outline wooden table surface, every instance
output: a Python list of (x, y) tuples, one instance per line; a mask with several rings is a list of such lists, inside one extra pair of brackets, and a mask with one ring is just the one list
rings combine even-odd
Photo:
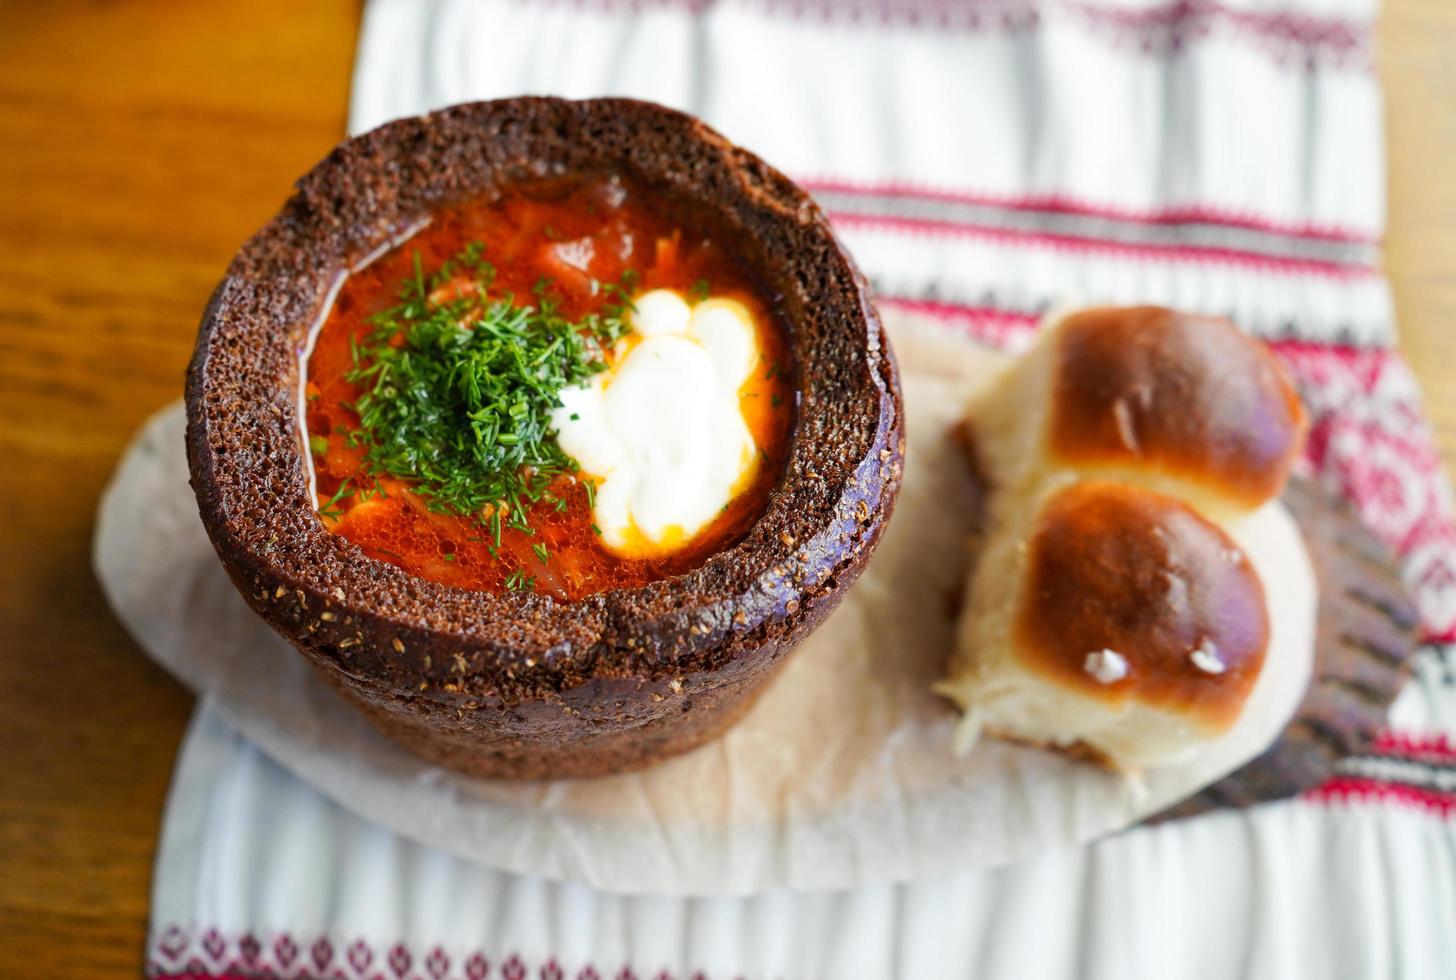
[[(0, 2), (0, 459), (0, 760), (0, 977), (109, 977), (135, 975), (140, 970), (153, 852), (173, 758), (192, 704), (187, 692), (141, 653), (111, 616), (90, 570), (90, 543), (97, 498), (124, 444), (147, 414), (178, 396), (201, 309), (233, 250), (280, 205), (292, 181), (341, 137), (359, 11), (357, 0), (294, 2)], [(1388, 104), (1391, 205), (1387, 257), (1407, 352), (1424, 384), (1448, 466), (1456, 462), (1456, 3), (1448, 0), (1386, 0), (1381, 62)]]

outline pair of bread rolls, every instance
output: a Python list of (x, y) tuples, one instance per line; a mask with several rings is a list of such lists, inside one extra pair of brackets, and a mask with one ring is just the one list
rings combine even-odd
[(1257, 515), (1274, 506), (1302, 444), (1306, 419), (1291, 381), (1267, 349), (1226, 321), (1151, 307), (1086, 309), (1046, 323), (1033, 347), (969, 406), (965, 435), (986, 494), (983, 541), (970, 580), (949, 675), (937, 688), (966, 711), (961, 740), (968, 745), (979, 733), (1086, 752), (1117, 768), (1132, 770), (1174, 762), (1227, 731), (1238, 718), (1270, 652), (1270, 616), (1257, 557)]

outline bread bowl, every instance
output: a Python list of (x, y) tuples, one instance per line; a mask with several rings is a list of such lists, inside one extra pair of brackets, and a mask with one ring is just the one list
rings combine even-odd
[[(302, 179), (281, 212), (242, 248), (208, 304), (187, 378), (188, 460), (200, 513), (224, 567), (249, 604), (383, 731), (431, 762), (477, 776), (521, 778), (598, 775), (645, 765), (710, 739), (746, 710), (792, 649), (831, 611), (861, 570), (891, 513), (902, 470), (903, 422), (896, 368), (863, 279), (805, 193), (762, 161), (686, 115), (637, 101), (523, 98), (464, 105), (390, 124), (344, 143)], [(377, 558), (324, 524), (313, 491), (304, 428), (303, 359), (342, 282), (446, 209), (505, 199), (527, 185), (601, 173), (620, 175), (684, 225), (704, 230), (747, 271), (763, 304), (784, 326), (798, 399), (781, 474), (738, 535), (693, 565), (645, 582), (564, 598), (530, 590), (495, 592), (442, 583)]]

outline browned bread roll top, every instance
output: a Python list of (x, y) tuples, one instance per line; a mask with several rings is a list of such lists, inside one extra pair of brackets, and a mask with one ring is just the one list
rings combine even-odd
[(1054, 334), (1056, 369), (1046, 441), (1051, 454), (1062, 463), (1081, 468), (1134, 468), (1198, 484), (1250, 509), (1279, 494), (1288, 476), (1304, 432), (1304, 412), (1286, 372), (1264, 347), (1226, 321), (1155, 307), (1089, 309), (1066, 317)]

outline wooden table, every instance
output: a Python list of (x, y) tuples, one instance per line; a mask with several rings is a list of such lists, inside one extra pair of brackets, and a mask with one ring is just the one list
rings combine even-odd
[(108, 611), (90, 569), (90, 541), (97, 498), (123, 446), (145, 416), (178, 396), (201, 310), (235, 248), (280, 206), (294, 180), (342, 137), (359, 1), (62, 3), (0, 0), (0, 459), (0, 756), (0, 977), (126, 977), (140, 972), (154, 847), (174, 756), (191, 708), (192, 696), (141, 653)]
[[(0, 484), (0, 679), (0, 976), (107, 977), (136, 975), (141, 963), (152, 857), (173, 757), (191, 706), (191, 696), (140, 652), (108, 612), (90, 570), (90, 543), (96, 500), (119, 453), (143, 417), (177, 396), (202, 305), (237, 245), (277, 209), (292, 181), (341, 137), (358, 14), (357, 1), (34, 3), (0, 2), (0, 457), (6, 461)], [(1425, 384), (1447, 463), (1456, 463), (1456, 93), (1456, 5), (1449, 0), (1387, 0), (1383, 62), (1390, 109), (1391, 211), (1388, 258), (1407, 350)]]

